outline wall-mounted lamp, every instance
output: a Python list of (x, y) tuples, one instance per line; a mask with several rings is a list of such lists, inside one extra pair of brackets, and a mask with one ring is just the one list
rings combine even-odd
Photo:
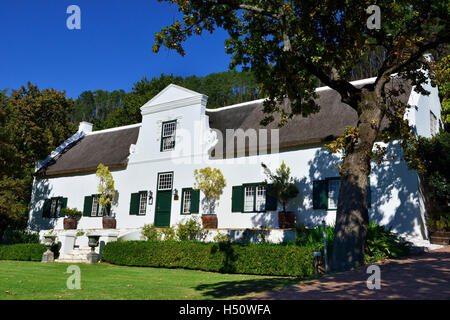
[(153, 204), (153, 193), (150, 189), (150, 191), (148, 191), (148, 204), (151, 205)]
[(173, 193), (174, 197), (174, 200), (179, 200), (178, 191), (177, 189), (174, 189)]

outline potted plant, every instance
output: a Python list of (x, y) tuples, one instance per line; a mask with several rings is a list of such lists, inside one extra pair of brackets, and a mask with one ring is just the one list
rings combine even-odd
[(99, 202), (101, 208), (102, 216), (102, 223), (104, 229), (116, 229), (116, 220), (111, 209), (116, 192), (114, 188), (114, 180), (107, 166), (102, 165), (104, 164), (100, 164), (97, 168), (96, 174), (99, 179), (98, 192), (100, 193)]
[[(269, 168), (263, 163), (261, 163), (265, 173), (270, 180), (270, 188), (268, 188), (269, 195), (277, 199), (277, 202), (280, 203), (283, 209), (282, 211), (278, 213), (279, 228), (283, 229), (292, 228), (296, 227), (295, 217), (295, 213), (290, 211), (286, 211), (286, 207), (289, 201), (295, 198), (299, 193), (297, 186), (295, 185), (293, 177), (290, 176), (290, 169), (283, 161), (279, 169), (277, 169), (274, 175)], [(266, 179), (265, 185), (269, 185)]]
[(82, 216), (82, 212), (78, 210), (75, 208), (69, 209), (71, 208), (62, 208), (62, 213), (65, 217), (63, 221), (63, 225), (65, 230), (72, 230), (77, 229), (77, 224), (78, 222)]
[(433, 245), (434, 244), (448, 245), (450, 241), (450, 213), (444, 213), (435, 218), (432, 218), (429, 220), (430, 230), (431, 228), (430, 241)]
[(218, 225), (218, 221), (217, 216), (214, 212), (216, 203), (220, 198), (226, 185), (226, 181), (223, 175), (219, 169), (208, 167), (198, 170), (194, 170), (194, 177), (195, 179), (194, 188), (199, 190), (203, 193), (205, 197), (203, 201), (207, 213), (202, 213), (202, 223), (204, 228), (209, 228), (216, 229)]

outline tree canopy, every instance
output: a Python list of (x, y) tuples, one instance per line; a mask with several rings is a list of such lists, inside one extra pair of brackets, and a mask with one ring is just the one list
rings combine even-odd
[(44, 159), (59, 145), (77, 130), (68, 119), (73, 107), (73, 100), (65, 98), (65, 93), (50, 89), (41, 90), (35, 85), (29, 83), (17, 90), (13, 90), (10, 96), (6, 96), (6, 91), (0, 91), (0, 202), (0, 237), (6, 226), (23, 225), (27, 220), (27, 209), (30, 201), (31, 193), (32, 176), (37, 160)]
[[(225, 43), (226, 52), (232, 55), (231, 69), (239, 65), (253, 72), (262, 90), (268, 97), (264, 104), (264, 111), (268, 115), (262, 123), (266, 124), (274, 120), (273, 112), (281, 114), (279, 125), (283, 125), (295, 115), (307, 116), (318, 111), (319, 107), (314, 100), (317, 96), (315, 89), (319, 82), (338, 92), (342, 101), (358, 113), (358, 121), (355, 127), (348, 127), (338, 141), (329, 146), (332, 151), (344, 151), (340, 168), (341, 181), (336, 218), (336, 234), (333, 253), (332, 265), (335, 270), (344, 270), (364, 264), (364, 247), (369, 221), (367, 197), (367, 184), (371, 160), (383, 158), (384, 150), (373, 151), (375, 142), (382, 139), (386, 142), (394, 138), (402, 138), (404, 148), (408, 146), (412, 136), (410, 127), (404, 117), (407, 105), (397, 99), (404, 91), (404, 87), (394, 88), (390, 85), (394, 78), (408, 81), (415, 86), (416, 91), (427, 94), (422, 85), (427, 81), (427, 72), (430, 68), (430, 59), (424, 58), (424, 54), (447, 45), (449, 41), (449, 0), (440, 1), (404, 0), (395, 1), (381, 0), (269, 0), (265, 1), (257, 0), (166, 0), (177, 5), (183, 17), (155, 34), (154, 52), (158, 52), (162, 45), (185, 56), (183, 43), (189, 37), (222, 28), (230, 34)], [(376, 80), (357, 87), (350, 82), (355, 66), (373, 52), (382, 52), (380, 60), (375, 66)], [(381, 20), (380, 26), (369, 27), (370, 18)], [(282, 100), (290, 105), (289, 109), (282, 108)], [(389, 128), (383, 128), (384, 120), (388, 120)], [(371, 16), (373, 7), (376, 15)]]

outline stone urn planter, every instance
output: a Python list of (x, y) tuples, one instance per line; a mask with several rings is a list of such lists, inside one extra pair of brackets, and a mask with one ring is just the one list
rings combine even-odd
[(449, 245), (450, 243), (450, 232), (446, 231), (435, 231), (430, 234), (430, 242), (433, 244), (445, 245)]
[(56, 236), (57, 235), (44, 235), (44, 239), (43, 243), (47, 249), (43, 254), (41, 262), (45, 263), (54, 261), (54, 254), (51, 250), (51, 249), (55, 242)]
[(95, 251), (95, 249), (99, 244), (99, 240), (100, 236), (98, 235), (88, 235), (88, 245), (91, 249), (91, 253), (90, 251), (87, 256), (88, 263), (94, 263), (98, 262), (98, 261), (99, 253), (98, 255)]
[(285, 212), (282, 211), (278, 212), (278, 220), (279, 228), (282, 229), (291, 229), (296, 227), (296, 216), (294, 212), (288, 212), (290, 211)]
[(203, 228), (208, 229), (217, 229), (218, 225), (218, 219), (216, 214), (205, 214), (203, 215), (202, 216), (202, 222)]
[(64, 218), (63, 223), (64, 230), (73, 230), (77, 229), (77, 226), (78, 220), (73, 218)]
[(102, 219), (103, 230), (104, 229), (115, 229), (116, 227), (116, 219), (113, 217), (108, 216), (104, 216)]

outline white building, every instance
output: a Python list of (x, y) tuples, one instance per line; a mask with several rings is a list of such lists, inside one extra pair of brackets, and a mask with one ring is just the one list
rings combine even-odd
[[(145, 224), (153, 223), (160, 227), (173, 226), (186, 216), (201, 214), (205, 210), (202, 205), (202, 195), (192, 189), (194, 184), (193, 170), (209, 166), (221, 169), (227, 185), (215, 210), (219, 229), (259, 228), (267, 225), (271, 228), (278, 228), (277, 210), (272, 203), (266, 203), (265, 189), (257, 185), (265, 180), (261, 162), (276, 170), (283, 160), (290, 168), (300, 192), (299, 196), (290, 203), (288, 209), (296, 213), (297, 222), (311, 226), (319, 223), (324, 219), (330, 224), (334, 224), (339, 183), (338, 157), (330, 154), (322, 147), (325, 142), (342, 134), (346, 125), (355, 125), (357, 118), (356, 112), (341, 102), (339, 94), (327, 87), (318, 88), (320, 112), (307, 118), (296, 116), (278, 131), (277, 120), (265, 128), (258, 123), (264, 118), (261, 100), (215, 109), (207, 109), (207, 96), (175, 85), (170, 85), (141, 107), (142, 123), (94, 132), (90, 123), (82, 122), (77, 133), (37, 167), (28, 226), (33, 230), (63, 229), (63, 219), (58, 213), (61, 206), (82, 209), (83, 215), (78, 225), (79, 230), (102, 230), (102, 223), (96, 199), (98, 181), (95, 172), (99, 162), (110, 167), (117, 191), (116, 205), (111, 208), (116, 218), (119, 237), (138, 230)], [(378, 166), (374, 164), (370, 176), (370, 218), (400, 234), (421, 239), (427, 239), (424, 217), (424, 207), (420, 192), (417, 172), (409, 170), (401, 159), (401, 147), (395, 141), (389, 145), (388, 153), (397, 157)], [(428, 137), (438, 131), (441, 108), (436, 87), (426, 86), (430, 96), (423, 96), (404, 83), (405, 93), (398, 98), (412, 106), (406, 115), (418, 134)], [(242, 142), (238, 133), (235, 147), (231, 143), (236, 132), (246, 133)], [(354, 82), (356, 86), (375, 81), (371, 78)]]

